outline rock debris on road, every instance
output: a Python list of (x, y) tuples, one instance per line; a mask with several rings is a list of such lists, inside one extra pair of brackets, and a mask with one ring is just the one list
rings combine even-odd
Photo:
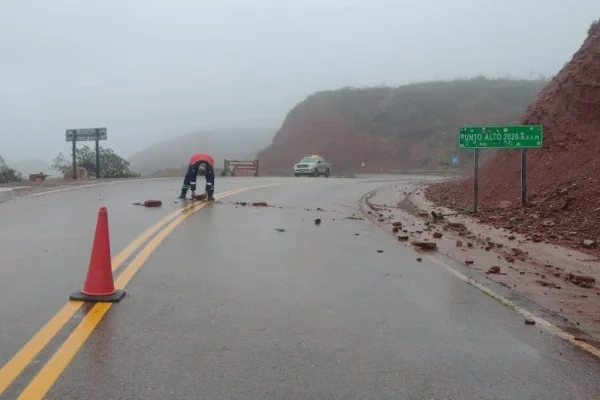
[[(190, 215), (152, 253), (127, 286), (128, 297), (110, 309), (48, 392), (46, 399), (83, 398), (87, 400), (106, 398), (182, 399), (211, 398), (229, 399), (336, 398), (421, 399), (425, 398), (480, 399), (589, 399), (599, 395), (598, 374), (599, 362), (550, 333), (526, 326), (521, 315), (452, 275), (430, 259), (447, 250), (443, 245), (423, 258), (412, 248), (399, 241), (388, 225), (401, 219), (385, 217), (385, 229), (380, 229), (370, 221), (345, 217), (359, 215), (357, 200), (367, 192), (383, 186), (379, 179), (347, 180), (333, 178), (309, 184), (291, 184), (268, 189), (268, 199), (279, 207), (209, 204)], [(170, 181), (88, 189), (0, 205), (0, 213), (7, 240), (0, 242), (0, 254), (4, 254), (0, 296), (0, 313), (5, 321), (0, 328), (0, 366), (7, 362), (62, 305), (74, 286), (80, 285), (88, 262), (95, 214), (100, 203), (108, 208), (112, 247), (118, 252), (160, 218), (183, 207), (167, 202), (153, 214), (129, 205), (131, 193), (149, 197), (159, 191), (176, 195), (180, 181)], [(15, 399), (81, 319), (81, 312), (3, 395)], [(401, 221), (411, 237), (421, 236), (424, 243), (436, 243), (424, 224)], [(266, 194), (259, 190), (243, 193), (245, 204), (260, 203)], [(456, 239), (446, 232), (439, 241), (456, 250)], [(223, 179), (223, 190), (234, 189), (243, 179)], [(399, 187), (411, 194), (416, 181), (398, 180)], [(338, 217), (314, 230), (314, 223), (331, 216)], [(256, 178), (255, 185), (274, 181), (267, 178)], [(317, 202), (322, 211), (303, 209)], [(18, 295), (23, 292), (38, 294), (28, 299)], [(10, 305), (17, 296), (24, 307)], [(27, 213), (29, 219), (16, 218)]]

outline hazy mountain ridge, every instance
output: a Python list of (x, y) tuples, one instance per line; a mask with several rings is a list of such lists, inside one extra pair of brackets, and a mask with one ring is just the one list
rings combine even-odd
[(393, 87), (351, 88), (318, 92), (309, 96), (291, 110), (269, 147), (258, 153), (264, 171), (290, 173), (292, 164), (306, 154), (321, 154), (332, 163), (336, 172), (379, 172), (392, 169), (419, 168), (435, 169), (448, 165), (453, 155), (458, 154), (464, 163), (470, 159), (471, 153), (457, 151), (457, 130), (464, 125), (512, 124), (517, 122), (527, 107), (548, 82), (547, 80), (488, 79), (481, 76), (475, 78), (417, 83)]
[(60, 174), (55, 171), (51, 169), (52, 162), (39, 159), (25, 159), (17, 161), (16, 162), (6, 158), (4, 158), (7, 166), (21, 173), (24, 179), (28, 179), (29, 174), (34, 174), (42, 172), (48, 175), (53, 176), (59, 176)]
[(216, 165), (221, 167), (224, 159), (251, 159), (255, 157), (257, 152), (268, 145), (274, 134), (274, 130), (266, 129), (217, 129), (197, 131), (172, 139), (157, 143), (133, 154), (128, 160), (131, 164), (131, 169), (146, 176), (162, 169), (178, 168), (182, 165), (187, 164), (190, 156), (194, 153), (201, 152), (209, 153), (214, 157)]

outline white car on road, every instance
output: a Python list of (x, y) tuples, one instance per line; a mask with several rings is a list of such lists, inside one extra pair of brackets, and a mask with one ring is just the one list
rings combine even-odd
[(311, 156), (303, 157), (299, 162), (294, 165), (294, 174), (297, 178), (302, 175), (312, 176), (316, 177), (320, 175), (324, 176), (329, 177), (331, 172), (331, 164), (326, 162), (323, 157), (316, 155)]

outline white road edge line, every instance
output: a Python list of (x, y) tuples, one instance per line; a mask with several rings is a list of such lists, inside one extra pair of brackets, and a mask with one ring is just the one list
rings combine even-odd
[(34, 197), (42, 196), (57, 193), (92, 187), (124, 183), (130, 182), (151, 181), (173, 179), (180, 179), (177, 177), (160, 177), (156, 178), (129, 179), (118, 180), (109, 182), (104, 182), (92, 183), (84, 185), (78, 186), (71, 186), (64, 188), (54, 189), (42, 192), (23, 195), (21, 198)]
[(27, 194), (21, 197), (35, 197), (57, 193), (92, 187), (110, 185), (131, 182), (149, 181), (171, 179), (177, 179), (174, 177), (162, 177), (160, 178), (155, 178), (133, 179), (125, 179), (116, 181), (92, 183), (84, 185), (76, 186), (71, 186), (64, 188), (55, 189), (37, 193)]
[(433, 256), (428, 256), (429, 260), (442, 267), (464, 282), (476, 288), (507, 306), (526, 318), (533, 320), (538, 325), (549, 332), (586, 351), (596, 357), (600, 358), (600, 350), (588, 343), (575, 339), (575, 336), (559, 328), (543, 318), (537, 316), (529, 311), (518, 305), (487, 287), (468, 277), (445, 263), (438, 258)]

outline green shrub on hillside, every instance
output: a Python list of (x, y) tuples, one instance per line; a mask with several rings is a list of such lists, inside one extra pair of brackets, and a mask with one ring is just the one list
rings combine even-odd
[[(326, 97), (339, 107), (341, 113), (361, 131), (390, 138), (419, 138), (436, 137), (441, 131), (452, 132), (464, 124), (485, 119), (486, 124), (496, 124), (517, 123), (527, 106), (535, 99), (538, 92), (548, 83), (548, 79), (532, 80), (500, 79), (488, 79), (481, 76), (476, 78), (411, 84), (398, 87), (383, 87), (359, 89), (347, 88), (335, 91), (321, 92), (314, 94)], [(485, 115), (494, 115), (486, 120)]]
[(592, 33), (600, 23), (600, 19), (598, 20), (593, 21), (587, 31), (588, 35), (592, 34)]

